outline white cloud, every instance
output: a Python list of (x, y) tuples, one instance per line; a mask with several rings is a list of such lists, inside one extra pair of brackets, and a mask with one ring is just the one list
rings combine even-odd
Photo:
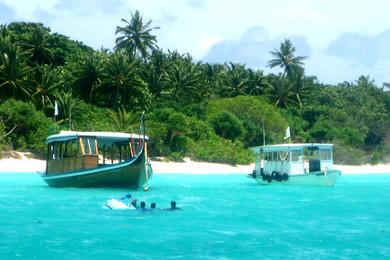
[(0, 2), (0, 22), (1, 24), (6, 23), (13, 20), (15, 16), (15, 13), (12, 8), (5, 4)]
[(57, 0), (48, 0), (36, 1), (16, 0), (0, 0), (7, 5), (11, 8), (12, 8), (15, 13), (15, 15), (14, 19), (34, 20), (35, 18), (35, 14), (38, 12), (46, 12), (48, 13), (55, 12), (55, 8), (54, 8), (57, 2)]
[(372, 36), (372, 37), (360, 34), (354, 33), (344, 33), (340, 36), (328, 46), (327, 51), (330, 54), (354, 61), (358, 63), (363, 64), (368, 66), (372, 66), (380, 60), (389, 60), (390, 56), (390, 51), (389, 47), (390, 39), (390, 29), (376, 35)]
[(237, 63), (246, 64), (248, 67), (265, 70), (267, 63), (272, 58), (271, 51), (278, 49), (282, 40), (286, 38), (290, 39), (297, 50), (295, 55), (300, 56), (309, 56), (311, 49), (304, 36), (286, 36), (280, 35), (274, 38), (269, 38), (268, 33), (263, 27), (252, 27), (243, 33), (241, 37), (237, 40), (222, 41), (212, 46), (209, 51), (202, 60), (210, 62), (217, 62), (222, 63), (231, 61)]

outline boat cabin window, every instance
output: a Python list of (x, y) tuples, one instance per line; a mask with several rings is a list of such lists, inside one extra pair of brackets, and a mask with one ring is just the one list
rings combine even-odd
[(77, 139), (71, 139), (73, 140), (69, 140), (61, 142), (54, 142), (49, 144), (48, 149), (48, 159), (50, 160), (54, 160), (61, 159), (69, 157), (73, 157), (77, 156), (79, 149), (78, 143)]
[(272, 162), (273, 160), (274, 162), (279, 160), (278, 155), (278, 153), (277, 152), (273, 152), (272, 158)]
[(324, 150), (319, 150), (319, 159), (322, 160), (332, 160), (331, 149), (322, 149)]
[(265, 152), (264, 159), (266, 161), (272, 161), (272, 153), (268, 152)]
[(278, 156), (280, 161), (284, 161), (289, 160), (289, 152), (287, 151), (280, 151), (279, 153), (278, 151)]
[(115, 143), (109, 144), (108, 146), (104, 145), (101, 149), (103, 152), (103, 164), (114, 164), (124, 162), (129, 160), (133, 158), (134, 154), (132, 150), (131, 144), (128, 142), (117, 142)]
[(292, 150), (291, 153), (291, 160), (294, 162), (302, 162), (303, 160), (303, 151), (301, 150)]
[(84, 154), (89, 155), (96, 155), (97, 153), (96, 144), (95, 140), (97, 140), (93, 137), (83, 137), (82, 140), (84, 148)]
[(310, 148), (306, 148), (308, 149), (308, 154), (307, 152), (309, 159), (310, 160), (315, 160), (319, 159), (319, 148), (317, 147), (308, 147)]
[(279, 152), (266, 152), (265, 155), (265, 161), (270, 161), (277, 162), (289, 160), (289, 155), (288, 151), (281, 151)]
[(64, 157), (76, 157), (79, 153), (79, 145), (76, 139), (74, 139), (65, 142), (65, 150)]

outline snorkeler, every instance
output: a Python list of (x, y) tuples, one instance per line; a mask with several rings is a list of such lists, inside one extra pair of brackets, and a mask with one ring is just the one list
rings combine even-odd
[(143, 201), (141, 201), (139, 210), (144, 211), (151, 211), (151, 209), (146, 208), (146, 203)]
[(133, 199), (132, 200), (129, 206), (131, 205), (132, 207), (137, 208), (137, 199), (135, 198)]
[(176, 206), (176, 202), (175, 201), (171, 201), (170, 205), (172, 205), (170, 206), (172, 207), (165, 209), (169, 211), (178, 210), (182, 210), (182, 209)]
[(124, 202), (125, 205), (130, 207), (131, 206), (130, 201), (130, 200), (132, 197), (132, 195), (130, 194), (126, 194), (125, 196), (120, 198), (120, 200)]

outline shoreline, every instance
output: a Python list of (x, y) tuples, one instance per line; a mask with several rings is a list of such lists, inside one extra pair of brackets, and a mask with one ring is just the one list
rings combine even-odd
[[(254, 163), (247, 165), (240, 165), (234, 166), (226, 164), (205, 162), (196, 162), (187, 158), (182, 162), (165, 162), (152, 160), (151, 162), (154, 174), (251, 174), (254, 168)], [(45, 171), (46, 165), (45, 160), (41, 160), (29, 158), (25, 153), (18, 153), (20, 159), (10, 158), (6, 158), (0, 159), (0, 173), (36, 173)], [(367, 164), (357, 166), (353, 165), (334, 165), (334, 168), (341, 171), (344, 175), (367, 174), (390, 174), (390, 163), (373, 165)]]

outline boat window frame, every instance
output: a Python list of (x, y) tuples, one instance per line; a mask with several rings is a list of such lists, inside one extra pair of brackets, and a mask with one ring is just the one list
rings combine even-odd
[[(294, 163), (302, 163), (304, 160), (304, 153), (303, 149), (294, 149), (290, 151), (291, 157), (291, 162)], [(294, 153), (296, 153), (299, 152), (299, 155), (297, 156), (295, 155), (294, 157)], [(296, 158), (298, 160), (293, 160)]]
[(98, 155), (98, 149), (97, 140), (96, 136), (83, 136), (79, 138), (79, 142), (82, 147), (81, 152), (82, 150), (82, 155)]
[[(330, 148), (322, 148), (324, 149), (320, 149), (318, 153), (320, 154), (318, 156), (319, 160), (324, 161), (332, 161), (333, 159), (332, 153), (332, 149)], [(324, 155), (325, 152), (327, 155), (326, 157), (322, 156)]]
[[(74, 139), (70, 139), (58, 141), (54, 141), (50, 143), (48, 143), (47, 154), (47, 160), (59, 160), (67, 158), (74, 157), (78, 156), (80, 151), (80, 145), (77, 139), (76, 138)], [(76, 147), (73, 146), (76, 144)]]

